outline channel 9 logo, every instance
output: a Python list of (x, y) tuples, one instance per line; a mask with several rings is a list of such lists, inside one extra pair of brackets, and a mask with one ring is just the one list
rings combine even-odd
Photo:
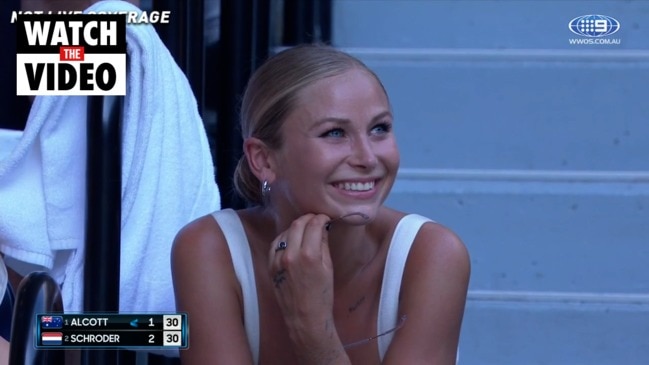
[(570, 20), (569, 27), (570, 31), (578, 35), (588, 37), (602, 37), (611, 35), (617, 32), (620, 28), (620, 22), (612, 17), (604, 15), (583, 15)]

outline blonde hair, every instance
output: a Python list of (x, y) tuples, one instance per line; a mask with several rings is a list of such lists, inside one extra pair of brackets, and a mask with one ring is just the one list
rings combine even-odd
[[(373, 76), (385, 91), (378, 77), (365, 65), (359, 60), (348, 54), (329, 46), (321, 45), (300, 45), (283, 51), (271, 57), (251, 76), (242, 100), (240, 115), (240, 126), (243, 139), (254, 137), (264, 142), (271, 149), (281, 148), (281, 127), (284, 120), (295, 107), (300, 91), (306, 87), (320, 80), (342, 74), (354, 68), (360, 68)], [(234, 174), (234, 185), (237, 192), (251, 204), (264, 205), (264, 200), (261, 191), (261, 183), (252, 172), (245, 155), (240, 158)]]

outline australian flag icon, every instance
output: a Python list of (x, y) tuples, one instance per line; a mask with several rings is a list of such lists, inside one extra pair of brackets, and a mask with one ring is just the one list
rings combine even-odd
[(60, 316), (41, 316), (41, 328), (55, 329), (59, 329), (62, 328), (63, 324), (63, 318)]

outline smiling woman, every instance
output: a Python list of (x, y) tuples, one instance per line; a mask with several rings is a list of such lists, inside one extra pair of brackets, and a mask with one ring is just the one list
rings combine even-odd
[(390, 209), (383, 204), (394, 183), (399, 165), (399, 153), (392, 127), (394, 121), (386, 91), (377, 76), (359, 60), (330, 46), (305, 45), (286, 50), (270, 58), (250, 79), (241, 107), (241, 125), (245, 150), (235, 175), (237, 191), (251, 203), (249, 209), (220, 211), (194, 221), (178, 232), (172, 254), (173, 277), (178, 310), (189, 314), (191, 347), (180, 353), (184, 364), (208, 363), (356, 364), (454, 363), (469, 280), (469, 259), (464, 245), (452, 231), (424, 217)]

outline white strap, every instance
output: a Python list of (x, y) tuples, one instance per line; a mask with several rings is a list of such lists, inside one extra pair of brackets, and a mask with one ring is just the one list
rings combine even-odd
[(8, 280), (8, 274), (2, 256), (0, 256), (0, 303), (2, 303), (2, 301), (5, 295), (5, 291), (7, 286)]
[[(399, 296), (402, 278), (409, 251), (419, 230), (424, 223), (432, 221), (430, 219), (416, 214), (411, 214), (403, 217), (398, 223), (389, 246), (384, 272), (380, 298), (379, 309), (377, 321), (377, 334), (381, 334), (394, 328), (398, 325), (398, 316)], [(378, 337), (378, 346), (380, 359), (383, 361), (384, 356), (393, 337), (394, 332)]]
[(244, 319), (244, 324), (249, 344), (253, 358), (253, 363), (257, 364), (259, 360), (259, 316), (257, 292), (251, 252), (244, 228), (239, 217), (235, 211), (231, 209), (225, 209), (211, 214), (219, 225), (224, 235), (229, 248), (236, 276), (240, 284), (243, 297)]

